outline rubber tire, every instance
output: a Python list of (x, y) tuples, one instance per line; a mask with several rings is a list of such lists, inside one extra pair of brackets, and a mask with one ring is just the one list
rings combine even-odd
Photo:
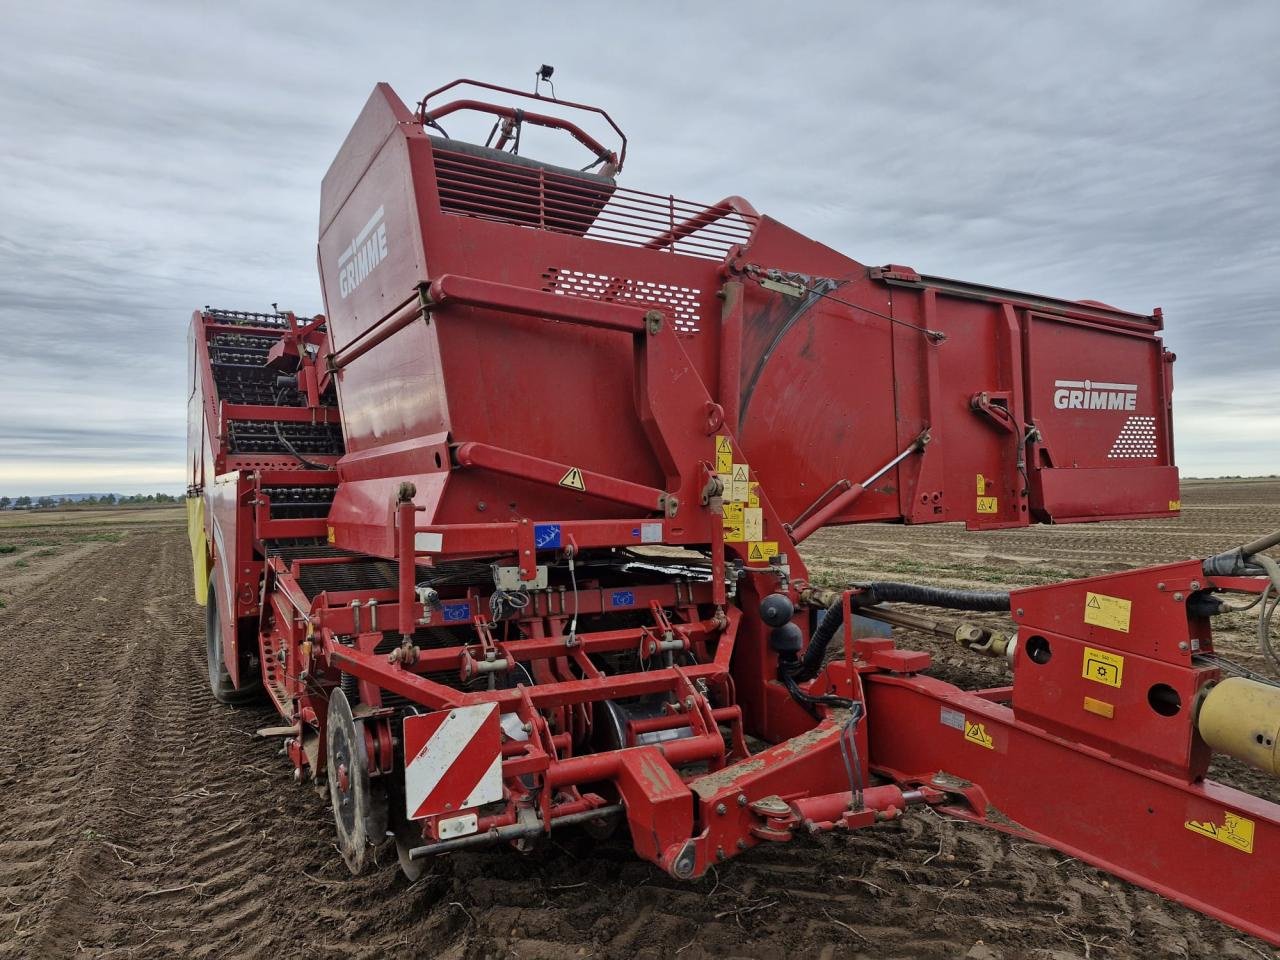
[(250, 702), (258, 698), (262, 691), (260, 680), (237, 689), (233, 684), (223, 654), (217, 593), (212, 570), (206, 600), (206, 645), (208, 676), (210, 691), (215, 700), (223, 704), (236, 705)]

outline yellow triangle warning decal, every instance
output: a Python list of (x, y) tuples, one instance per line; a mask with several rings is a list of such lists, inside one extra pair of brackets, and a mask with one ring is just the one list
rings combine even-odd
[(558, 482), (560, 486), (579, 491), (585, 491), (585, 483), (580, 468), (575, 467), (571, 467)]

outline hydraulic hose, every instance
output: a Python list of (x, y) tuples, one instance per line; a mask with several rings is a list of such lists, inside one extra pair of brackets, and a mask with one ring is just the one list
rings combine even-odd
[[(1006, 591), (968, 591), (889, 581), (875, 581), (853, 585), (861, 591), (851, 596), (851, 607), (856, 608), (872, 606), (882, 602), (896, 602), (972, 611), (1007, 612), (1010, 608), (1010, 593)], [(780, 664), (780, 672), (784, 672), (797, 683), (813, 679), (821, 669), (830, 642), (843, 624), (843, 602), (838, 598), (827, 607), (819, 626), (814, 630), (802, 655), (794, 662)]]
[[(310, 460), (300, 453), (296, 448), (284, 435), (280, 427), (279, 421), (274, 421), (273, 425), (275, 434), (279, 443), (304, 467), (311, 470), (327, 470), (332, 468)], [(285, 388), (281, 387), (274, 396), (273, 405), (279, 406)]]
[[(1274, 668), (1280, 671), (1280, 658), (1271, 642), (1271, 622), (1280, 603), (1280, 563), (1263, 552), (1280, 544), (1280, 529), (1232, 549), (1205, 559), (1202, 566), (1206, 576), (1267, 576), (1271, 581), (1261, 595), (1261, 609), (1258, 625), (1258, 640), (1262, 657)], [(1238, 607), (1219, 601), (1217, 612), (1239, 612), (1253, 606)], [(1270, 599), (1274, 591), (1275, 600)]]

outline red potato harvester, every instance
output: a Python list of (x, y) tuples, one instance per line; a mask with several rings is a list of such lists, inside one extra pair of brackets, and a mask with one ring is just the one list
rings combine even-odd
[[(204, 309), (191, 320), (189, 503), (197, 599), (207, 605), (209, 682), (219, 701), (269, 696), (298, 781), (328, 782), (342, 857), (358, 873), (390, 835), (410, 876), (432, 855), (580, 826), (626, 826), (637, 854), (679, 879), (800, 832), (868, 827), (923, 805), (1056, 848), (1279, 945), (1280, 806), (1204, 779), (1214, 751), (1280, 773), (1280, 687), (1214, 653), (1211, 617), (1243, 605), (1223, 594), (1255, 593), (1264, 652), (1280, 569), (1264, 552), (1280, 534), (1207, 558), (1020, 590), (975, 592), (883, 581), (826, 590), (812, 583), (796, 545), (828, 524), (963, 522), (971, 529), (1178, 515), (1179, 491), (1171, 432), (1172, 355), (1161, 347), (1162, 316), (924, 276), (906, 266), (865, 267), (766, 216), (736, 196), (709, 205), (618, 186), (627, 140), (602, 109), (462, 80), (408, 108), (387, 85), (378, 84), (322, 182), (318, 261), (327, 314), (313, 318)], [(972, 651), (1008, 659), (1012, 684), (970, 692), (928, 676), (929, 655), (901, 648), (872, 621), (950, 634)], [(529, 124), (569, 135), (586, 150), (582, 170), (542, 163), (518, 152)], [(1010, 633), (910, 612), (919, 606), (1008, 613)], [(494, 117), (488, 143), (451, 139), (444, 126), (465, 110)], [(565, 114), (617, 139), (607, 147)], [(453, 99), (464, 84), (485, 99)]]

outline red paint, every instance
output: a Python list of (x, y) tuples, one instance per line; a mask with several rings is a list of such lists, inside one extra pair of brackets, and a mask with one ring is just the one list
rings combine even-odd
[[(924, 276), (909, 267), (867, 268), (732, 198), (706, 205), (617, 185), (626, 139), (602, 110), (479, 84), (504, 102), (426, 103), (413, 112), (385, 85), (377, 86), (322, 183), (318, 258), (327, 318), (244, 320), (201, 311), (192, 322), (191, 485), (206, 497), (216, 582), (235, 605), (223, 643), (232, 662), (256, 628), (269, 691), (290, 722), (323, 739), (327, 693), (344, 673), (355, 678), (379, 770), (395, 777), (393, 737), (420, 749), (430, 717), (494, 704), (491, 742), (469, 759), (500, 758), (505, 795), (479, 812), (479, 831), (515, 824), (530, 807), (542, 821), (621, 801), (638, 854), (685, 878), (761, 843), (789, 839), (795, 827), (854, 830), (922, 802), (1054, 845), (1278, 944), (1280, 928), (1264, 894), (1272, 888), (1280, 808), (1202, 780), (1209, 754), (1194, 732), (1192, 702), (1217, 673), (1190, 658), (1213, 648), (1209, 624), (1186, 614), (1200, 566), (1193, 562), (1016, 592), (1019, 644), (1012, 687), (969, 693), (920, 675), (929, 657), (845, 630), (845, 650), (808, 687), (863, 702), (867, 714), (849, 732), (824, 708), (811, 715), (782, 688), (758, 602), (777, 590), (797, 599), (808, 572), (792, 541), (830, 523), (962, 521), (974, 528), (1175, 515), (1170, 356), (1161, 346), (1162, 317)], [(422, 127), (467, 109), (497, 117), (496, 142), (513, 146), (523, 121), (566, 133), (602, 162), (590, 175), (456, 144)], [(267, 338), (270, 363), (297, 368), (298, 403), (223, 402), (210, 356), (226, 332)], [(765, 541), (775, 541), (788, 578), (727, 536), (716, 475), (718, 437), (757, 486)], [(301, 428), (340, 422), (344, 449), (308, 471), (287, 454), (237, 455), (229, 433), (261, 419)], [(601, 565), (657, 541), (708, 557), (713, 582)], [(549, 564), (555, 583), (495, 622), (488, 564), (516, 568), (526, 580)], [(1254, 856), (1184, 827), (1231, 811), (1257, 823)], [(1082, 619), (1089, 592), (1130, 603), (1128, 631), (1101, 628)], [(286, 515), (285, 496), (278, 488), (334, 489), (322, 516)], [(414, 586), (459, 562), (478, 562), (479, 575), (439, 582), (439, 605), (422, 606)], [(1124, 683), (1113, 687), (1081, 675), (1089, 649), (1124, 660)], [(617, 736), (634, 747), (601, 749), (602, 700), (626, 706)], [(326, 541), (340, 554), (289, 558), (298, 537)], [(498, 712), (515, 715), (527, 740), (496, 733)], [(318, 775), (296, 737), (288, 752), (302, 775)], [(840, 745), (847, 734), (861, 764), (852, 783)], [(388, 655), (421, 626), (417, 653)], [(612, 126), (618, 149), (597, 140), (591, 124)], [(865, 479), (913, 445), (919, 447), (872, 483)], [(1053, 650), (1043, 662), (1029, 655), (1034, 637)], [(746, 734), (774, 744), (748, 757)], [(425, 811), (427, 837), (449, 811)], [(506, 100), (538, 99), (523, 115)], [(427, 716), (401, 719), (406, 700)], [(572, 554), (577, 597), (565, 581)], [(588, 111), (581, 125), (557, 113)]]

